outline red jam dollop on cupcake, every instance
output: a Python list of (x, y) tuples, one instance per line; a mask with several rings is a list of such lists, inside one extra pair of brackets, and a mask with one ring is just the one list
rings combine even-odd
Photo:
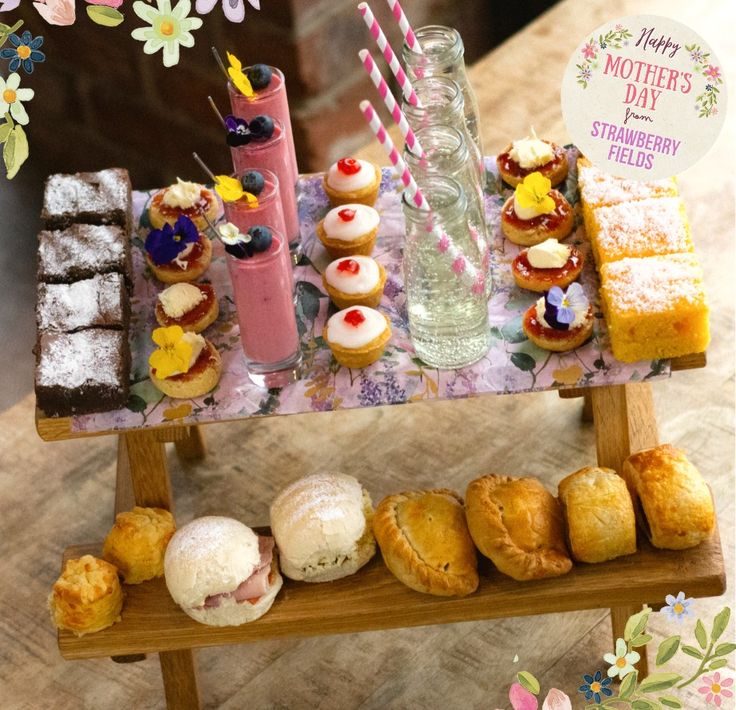
[(368, 161), (348, 157), (343, 158), (332, 164), (323, 179), (323, 186), (331, 204), (337, 206), (353, 203), (358, 203), (370, 206), (374, 205), (377, 198), (381, 180), (381, 171), (379, 167)]
[(524, 246), (532, 246), (551, 238), (559, 240), (568, 236), (574, 225), (574, 217), (572, 208), (564, 196), (559, 191), (551, 189), (550, 180), (537, 171), (527, 176), (517, 185), (513, 196), (508, 198), (502, 209), (501, 216), (502, 231), (511, 242)]
[(370, 256), (375, 245), (380, 218), (378, 212), (372, 207), (357, 203), (350, 203), (333, 208), (329, 211), (323, 220), (318, 223), (316, 231), (318, 237), (332, 259), (357, 255)]
[(537, 292), (545, 292), (554, 286), (565, 288), (578, 278), (583, 268), (584, 258), (581, 252), (574, 246), (561, 243), (555, 239), (550, 238), (541, 243), (522, 250), (515, 258), (512, 263), (512, 273), (516, 284), (522, 288)]
[(323, 331), (323, 337), (331, 349), (335, 358), (342, 366), (356, 369), (363, 368), (377, 361), (382, 355), (391, 336), (391, 330), (388, 318), (373, 308), (362, 306), (354, 306), (337, 312), (327, 322)]
[(173, 226), (166, 222), (161, 229), (152, 229), (145, 240), (145, 258), (157, 279), (165, 283), (175, 283), (192, 281), (200, 277), (209, 266), (212, 254), (212, 247), (209, 238), (198, 229), (194, 222), (185, 216), (180, 216)]
[(153, 228), (160, 229), (166, 224), (174, 225), (180, 216), (185, 216), (192, 220), (200, 231), (207, 229), (207, 222), (205, 217), (212, 222), (216, 221), (219, 211), (219, 206), (214, 192), (203, 185), (197, 183), (185, 181), (177, 177), (177, 183), (161, 190), (154, 194), (149, 209), (149, 220)]
[(591, 336), (593, 327), (593, 311), (581, 285), (576, 281), (565, 291), (558, 287), (553, 287), (526, 311), (523, 320), (523, 329), (528, 338), (538, 346), (544, 349), (557, 352), (569, 351), (580, 346)]
[(384, 267), (369, 256), (356, 255), (337, 259), (329, 264), (323, 275), (323, 284), (330, 298), (338, 308), (343, 309), (359, 305), (376, 308), (382, 296), (386, 278), (386, 273)]
[(539, 139), (532, 128), (532, 135), (512, 142), (497, 158), (497, 166), (501, 177), (505, 182), (513, 187), (522, 182), (525, 177), (533, 172), (540, 172), (551, 181), (552, 186), (556, 186), (566, 178), (568, 171), (568, 161), (564, 149), (553, 143), (545, 140)]

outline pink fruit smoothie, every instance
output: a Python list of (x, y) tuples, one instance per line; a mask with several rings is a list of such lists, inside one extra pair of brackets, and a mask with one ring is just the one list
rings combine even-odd
[[(224, 211), (226, 220), (236, 225), (242, 233), (247, 233), (248, 229), (257, 225), (272, 225), (278, 234), (286, 234), (286, 229), (277, 175), (268, 170), (258, 169), (264, 179), (264, 188), (256, 197), (258, 206), (254, 206), (245, 199), (232, 202), (224, 202)], [(281, 254), (287, 266), (290, 280), (293, 289), (293, 274), (292, 261), (288, 249), (282, 249)], [(244, 171), (236, 176), (239, 180), (245, 172), (257, 169), (249, 166)]]
[[(241, 342), (246, 358), (251, 379), (268, 387), (278, 387), (294, 379), (293, 374), (301, 359), (301, 352), (289, 275), (281, 252), (286, 248), (282, 236), (272, 229), (273, 236), (271, 245), (266, 251), (254, 253), (253, 257), (240, 259), (228, 255), (227, 259), (233, 290), (240, 329)], [(278, 378), (287, 373), (289, 377), (284, 381)]]
[(249, 169), (265, 170), (273, 172), (278, 178), (286, 235), (289, 243), (299, 241), (299, 222), (295, 188), (297, 176), (291, 167), (287, 158), (287, 147), (283, 126), (278, 119), (274, 119), (274, 131), (272, 137), (264, 141), (252, 141), (245, 145), (231, 148), (231, 155), (236, 176), (241, 176)]
[(284, 75), (280, 70), (274, 67), (270, 67), (272, 72), (271, 80), (268, 86), (255, 92), (255, 97), (250, 99), (243, 95), (232, 83), (228, 83), (228, 89), (232, 111), (234, 115), (249, 121), (257, 115), (268, 115), (280, 121), (283, 125), (286, 136), (286, 142), (288, 146), (288, 158), (293, 174), (298, 176), (298, 171)]

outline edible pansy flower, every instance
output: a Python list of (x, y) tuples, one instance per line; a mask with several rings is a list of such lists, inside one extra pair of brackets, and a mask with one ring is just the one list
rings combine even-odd
[(558, 286), (552, 287), (545, 296), (545, 318), (551, 327), (560, 330), (567, 330), (571, 324), (575, 321), (576, 311), (581, 312), (587, 311), (589, 304), (581, 285), (577, 282), (573, 282), (565, 292)]
[(236, 88), (246, 97), (251, 98), (256, 95), (249, 80), (242, 68), (242, 63), (236, 56), (229, 52), (225, 52), (230, 65), (227, 70), (228, 74)]
[(238, 227), (232, 223), (227, 222), (218, 227), (218, 233), (225, 246), (225, 250), (234, 257), (242, 259), (252, 255), (252, 249), (250, 245), (252, 238), (250, 234), (246, 233), (242, 233)]
[(179, 325), (158, 328), (153, 331), (152, 338), (155, 344), (159, 346), (149, 357), (149, 364), (156, 372), (157, 377), (163, 379), (175, 374), (187, 372), (189, 369), (189, 365), (193, 350), (192, 345), (183, 338), (185, 332)]
[(551, 181), (539, 172), (532, 172), (524, 178), (523, 182), (517, 185), (514, 197), (519, 206), (525, 209), (532, 209), (538, 214), (545, 214), (553, 212), (556, 208), (555, 200), (549, 195), (551, 188)]
[(145, 241), (145, 248), (153, 262), (157, 265), (162, 265), (174, 261), (187, 246), (197, 241), (199, 237), (198, 229), (191, 219), (183, 215), (177, 219), (173, 227), (167, 223), (160, 229), (152, 229)]
[(229, 146), (234, 147), (245, 145), (250, 142), (251, 137), (248, 127), (248, 123), (245, 119), (232, 115), (228, 115), (224, 117), (224, 121), (227, 132), (226, 141)]
[(16, 73), (11, 73), (6, 80), (0, 77), (0, 117), (4, 116), (8, 111), (17, 124), (26, 125), (29, 123), (29, 118), (22, 102), (31, 100), (35, 94), (34, 90), (29, 88), (19, 88), (20, 82), (20, 76)]
[(32, 73), (34, 69), (34, 63), (40, 63), (45, 61), (45, 54), (38, 49), (43, 45), (44, 38), (41, 36), (33, 37), (30, 31), (25, 31), (20, 36), (15, 33), (8, 34), (8, 40), (12, 47), (7, 47), (0, 50), (0, 58), (11, 59), (8, 66), (9, 72), (16, 72), (20, 67), (28, 74)]
[(225, 175), (215, 176), (215, 190), (224, 202), (234, 202), (244, 198), (250, 206), (257, 207), (258, 203), (256, 196), (244, 190), (241, 183), (238, 179)]

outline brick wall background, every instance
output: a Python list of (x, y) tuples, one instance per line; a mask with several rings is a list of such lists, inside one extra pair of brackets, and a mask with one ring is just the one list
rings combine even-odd
[[(301, 171), (322, 170), (332, 161), (371, 138), (357, 109), (358, 100), (369, 97), (377, 107), (381, 102), (357, 59), (357, 51), (365, 45), (377, 59), (379, 54), (356, 9), (357, 0), (262, 0), (259, 13), (246, 5), (246, 20), (238, 26), (225, 21), (219, 2), (195, 33), (196, 47), (181, 50), (180, 65), (170, 69), (162, 67), (161, 54), (143, 55), (142, 44), (129, 36), (133, 28), (143, 24), (132, 12), (132, 0), (127, 0), (121, 8), (127, 20), (117, 28), (98, 27), (87, 18), (83, 2), (77, 2), (77, 22), (72, 27), (49, 27), (26, 1), (16, 13), (26, 21), (22, 29), (44, 35), (47, 61), (22, 83), (35, 89), (36, 97), (27, 105), (31, 119), (28, 129), (34, 171), (42, 174), (92, 169), (113, 165), (127, 166), (137, 187), (150, 187), (170, 183), (176, 175), (204, 179), (190, 155), (195, 149), (216, 173), (229, 171), (229, 155), (220, 127), (206, 100), (210, 94), (225, 114), (229, 108), (224, 80), (211, 57), (210, 46), (232, 50), (247, 64), (259, 61), (280, 67), (286, 76), (299, 163)], [(542, 0), (534, 0), (521, 4), (482, 0), (404, 0), (402, 5), (415, 26), (441, 24), (457, 27), (464, 39), (468, 65), (553, 3)], [(375, 0), (370, 4), (397, 51), (400, 47), (400, 33), (383, 0)]]

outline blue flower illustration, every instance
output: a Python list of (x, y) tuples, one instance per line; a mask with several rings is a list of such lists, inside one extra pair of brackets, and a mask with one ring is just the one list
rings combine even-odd
[(672, 595), (667, 595), (665, 600), (668, 605), (660, 609), (660, 613), (666, 614), (669, 620), (676, 620), (681, 623), (686, 616), (691, 616), (692, 612), (689, 607), (693, 602), (693, 598), (685, 598), (685, 593), (680, 591), (676, 597)]
[(612, 678), (608, 677), (604, 678), (601, 671), (597, 670), (594, 675), (587, 674), (583, 675), (584, 684), (578, 687), (578, 691), (585, 694), (586, 701), (593, 699), (596, 704), (601, 704), (601, 696), (610, 697), (613, 693), (612, 689), (608, 687), (612, 682)]
[(12, 32), (8, 37), (8, 41), (14, 46), (0, 50), (0, 57), (4, 59), (11, 59), (8, 66), (9, 72), (16, 72), (21, 66), (27, 74), (31, 74), (34, 69), (34, 63), (40, 63), (45, 61), (45, 54), (38, 49), (43, 45), (44, 38), (41, 36), (33, 37), (30, 31), (24, 31), (21, 37)]

